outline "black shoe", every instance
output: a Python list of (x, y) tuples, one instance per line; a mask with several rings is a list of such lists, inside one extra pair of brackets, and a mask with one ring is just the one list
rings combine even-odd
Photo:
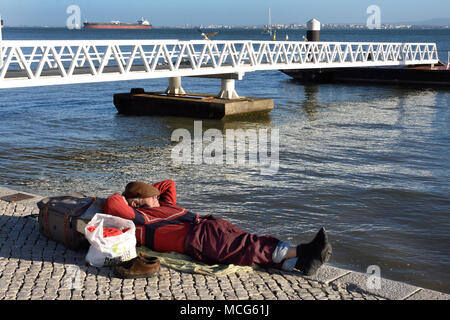
[(311, 242), (306, 244), (301, 244), (297, 246), (297, 254), (298, 260), (295, 266), (295, 268), (299, 270), (304, 274), (308, 276), (314, 275), (320, 267), (330, 259), (332, 252), (332, 247), (328, 241), (328, 237), (324, 228), (322, 227)]

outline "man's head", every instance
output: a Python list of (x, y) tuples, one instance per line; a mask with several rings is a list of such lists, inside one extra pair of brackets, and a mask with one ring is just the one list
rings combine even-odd
[(129, 205), (133, 207), (141, 207), (147, 205), (151, 207), (160, 207), (158, 199), (159, 194), (159, 190), (151, 185), (143, 182), (134, 181), (127, 184), (125, 190), (122, 194), (126, 199)]

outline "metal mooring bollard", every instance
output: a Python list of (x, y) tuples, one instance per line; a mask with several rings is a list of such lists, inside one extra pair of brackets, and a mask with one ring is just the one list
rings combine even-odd
[(315, 19), (312, 19), (307, 22), (307, 40), (310, 41), (320, 41), (320, 28), (321, 26), (319, 21)]

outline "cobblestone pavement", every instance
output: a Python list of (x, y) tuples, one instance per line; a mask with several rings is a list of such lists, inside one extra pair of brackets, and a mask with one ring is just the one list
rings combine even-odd
[(311, 278), (304, 277), (299, 273), (288, 273), (276, 270), (266, 270), (237, 273), (219, 277), (179, 272), (161, 265), (159, 275), (151, 278), (125, 280), (114, 277), (111, 268), (98, 268), (86, 265), (85, 260), (86, 251), (71, 251), (64, 246), (48, 239), (39, 233), (37, 220), (38, 208), (34, 205), (26, 206), (20, 203), (11, 203), (0, 200), (0, 300), (51, 300), (55, 299), (72, 300), (169, 300), (173, 299), (182, 300), (226, 300), (230, 299), (237, 300), (300, 300), (385, 299), (381, 296), (364, 291), (360, 287), (335, 281), (328, 283)]

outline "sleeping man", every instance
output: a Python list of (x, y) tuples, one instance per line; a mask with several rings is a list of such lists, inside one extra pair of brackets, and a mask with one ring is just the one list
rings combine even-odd
[(322, 264), (328, 261), (333, 251), (324, 228), (321, 228), (312, 241), (308, 243), (291, 246), (289, 242), (281, 241), (270, 235), (261, 236), (244, 231), (238, 227), (223, 219), (209, 215), (201, 216), (177, 205), (176, 200), (176, 188), (173, 179), (160, 182), (151, 184), (136, 181), (128, 183), (123, 194), (117, 193), (107, 198), (104, 208), (105, 213), (132, 220), (136, 226), (136, 234), (137, 242), (155, 251), (162, 252), (175, 252), (187, 255), (207, 264), (233, 264), (243, 266), (250, 266), (257, 264), (264, 268), (274, 268), (291, 271), (295, 268), (306, 275), (314, 275)]

